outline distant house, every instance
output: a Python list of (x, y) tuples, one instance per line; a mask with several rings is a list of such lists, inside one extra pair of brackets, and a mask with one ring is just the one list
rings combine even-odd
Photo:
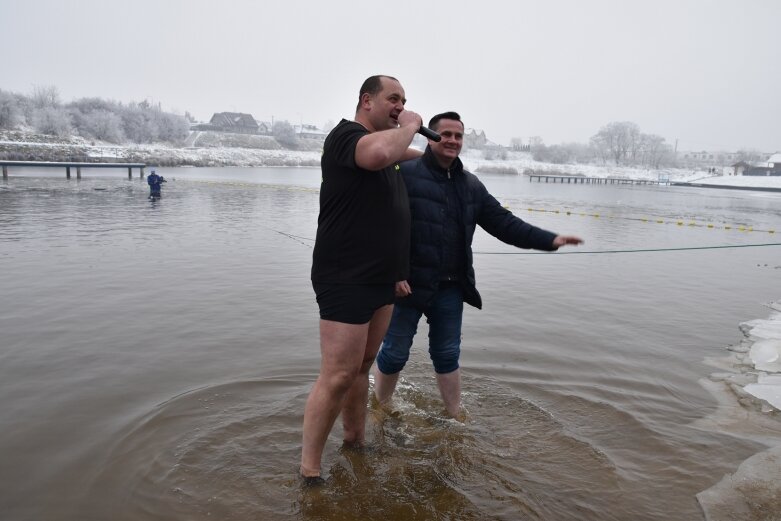
[(736, 152), (716, 151), (679, 151), (677, 154), (678, 159), (685, 165), (698, 167), (707, 166), (720, 165), (724, 166), (728, 165), (732, 162), (738, 161), (738, 155)]
[(258, 123), (250, 114), (230, 112), (224, 112), (220, 113), (215, 113), (212, 117), (208, 125), (209, 129), (225, 132), (248, 134), (257, 134), (259, 127)]
[(487, 145), (487, 139), (484, 130), (466, 129), (464, 136), (464, 145), (468, 148), (481, 148)]
[(293, 126), (295, 133), (298, 138), (319, 140), (320, 141), (324, 141), (328, 133), (320, 129), (314, 125), (306, 124), (299, 125), (295, 125)]
[(257, 125), (258, 123), (258, 128), (257, 132), (260, 134), (267, 135), (271, 135), (272, 133), (272, 124), (269, 122), (260, 121), (256, 121)]
[(744, 175), (751, 176), (781, 176), (781, 153), (774, 153), (768, 160), (766, 166), (750, 166), (745, 170)]
[(768, 160), (768, 166), (772, 169), (781, 169), (781, 153), (774, 153)]
[(744, 173), (747, 169), (751, 167), (752, 166), (748, 163), (744, 161), (740, 161), (736, 163), (731, 165), (731, 166), (734, 170), (734, 171), (733, 175), (740, 176), (744, 175)]

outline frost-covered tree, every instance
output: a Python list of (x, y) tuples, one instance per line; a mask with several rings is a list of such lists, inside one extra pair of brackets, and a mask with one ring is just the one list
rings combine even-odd
[(608, 158), (614, 161), (616, 165), (624, 164), (635, 159), (639, 152), (640, 140), (640, 130), (637, 124), (630, 122), (611, 122), (605, 126), (595, 135), (591, 137), (590, 141), (593, 147), (597, 150), (600, 157), (606, 162)]
[(640, 138), (641, 144), (641, 164), (657, 169), (663, 164), (669, 163), (672, 157), (672, 147), (666, 143), (664, 138), (658, 135), (646, 134), (641, 134)]
[(92, 111), (82, 116), (79, 132), (82, 136), (118, 144), (124, 142), (125, 138), (122, 129), (122, 120), (120, 116), (113, 112), (101, 109)]
[(274, 122), (272, 129), (272, 134), (277, 141), (285, 148), (296, 148), (298, 144), (298, 138), (292, 125), (286, 120)]
[(158, 134), (158, 130), (155, 124), (146, 117), (146, 110), (141, 107), (137, 104), (132, 104), (124, 109), (121, 114), (124, 134), (130, 140), (136, 143), (140, 143), (152, 141), (156, 139)]
[(32, 126), (40, 133), (63, 137), (69, 136), (72, 132), (71, 117), (68, 111), (64, 108), (52, 107), (45, 107), (34, 110), (32, 117)]
[(185, 117), (170, 113), (158, 112), (157, 115), (159, 134), (158, 132), (158, 140), (175, 143), (180, 141), (187, 137), (189, 133), (189, 124)]
[(546, 146), (543, 144), (541, 145), (535, 146), (532, 152), (532, 156), (535, 161), (545, 162), (557, 164), (562, 164), (570, 162), (573, 159), (570, 151), (565, 145), (556, 145)]
[(22, 111), (14, 95), (0, 90), (0, 129), (14, 129), (22, 122), (23, 118)]

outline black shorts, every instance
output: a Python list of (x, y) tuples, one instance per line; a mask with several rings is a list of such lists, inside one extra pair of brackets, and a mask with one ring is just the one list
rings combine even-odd
[(316, 297), (319, 306), (321, 319), (351, 324), (364, 324), (369, 322), (377, 309), (394, 302), (395, 298), (395, 284), (330, 284), (312, 282)]

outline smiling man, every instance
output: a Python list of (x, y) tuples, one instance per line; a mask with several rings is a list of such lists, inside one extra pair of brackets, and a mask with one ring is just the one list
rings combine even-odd
[(304, 412), (301, 474), (307, 484), (319, 484), (322, 452), (336, 418), (341, 412), (344, 431), (344, 441), (347, 446), (361, 446), (364, 442), (369, 383), (368, 375), (389, 322), (395, 297), (408, 294), (409, 245), (410, 223), (408, 198), (397, 162), (420, 156), (420, 151), (408, 148), (422, 123), (420, 115), (405, 109), (405, 92), (398, 80), (389, 76), (371, 76), (361, 87), (354, 121), (342, 120), (326, 137), (321, 161), (322, 177), (318, 223), (311, 275), (312, 282), (320, 312), (320, 373), (309, 395)]
[(408, 280), (411, 293), (397, 299), (391, 322), (377, 358), (374, 393), (381, 405), (387, 402), (393, 394), (400, 372), (406, 364), (419, 320), (424, 313), (429, 323), (429, 352), (435, 369), (438, 386), (447, 411), (453, 418), (462, 419), (460, 395), (460, 373), (459, 364), (463, 306), (464, 301), (480, 309), (483, 305), (476, 288), (471, 246), (476, 224), (504, 242), (522, 248), (555, 251), (561, 246), (582, 244), (579, 237), (557, 235), (526, 223), (501, 206), (474, 174), (465, 171), (459, 156), (463, 143), (464, 125), (456, 112), (446, 112), (432, 117), (428, 127), (442, 135), (441, 142), (430, 141), (423, 157), (400, 164), (409, 197), (412, 223), (410, 276)]

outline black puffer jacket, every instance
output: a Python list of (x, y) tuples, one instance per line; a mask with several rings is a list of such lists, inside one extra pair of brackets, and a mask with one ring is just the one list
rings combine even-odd
[(466, 279), (463, 284), (465, 302), (477, 308), (482, 308), (482, 300), (476, 288), (471, 244), (477, 224), (503, 242), (519, 247), (550, 251), (556, 251), (552, 244), (555, 234), (528, 224), (501, 206), (475, 175), (464, 170), (462, 162), (457, 158), (450, 169), (442, 169), (428, 147), (422, 157), (401, 163), (401, 170), (409, 196), (412, 218), (410, 284), (412, 291), (410, 296), (398, 299), (398, 303), (425, 309), (429, 304), (438, 287), (443, 253), (443, 228), (445, 224), (447, 207), (445, 183), (449, 175), (455, 178), (464, 227)]

